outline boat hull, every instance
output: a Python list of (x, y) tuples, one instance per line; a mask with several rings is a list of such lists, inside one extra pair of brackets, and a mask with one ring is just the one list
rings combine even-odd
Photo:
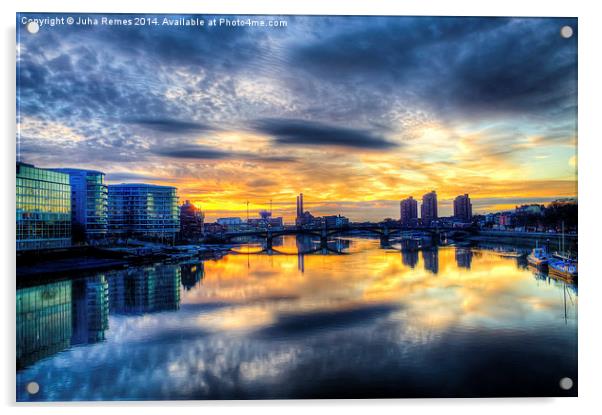
[(531, 265), (542, 268), (548, 266), (548, 259), (546, 258), (539, 258), (535, 257), (532, 255), (527, 255), (527, 260)]
[(564, 278), (573, 279), (577, 278), (578, 272), (576, 264), (569, 263), (562, 261), (552, 261), (549, 265), (549, 273), (559, 276)]

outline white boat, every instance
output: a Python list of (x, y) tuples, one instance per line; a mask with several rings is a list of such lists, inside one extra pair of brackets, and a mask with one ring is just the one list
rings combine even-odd
[(543, 267), (548, 265), (549, 260), (549, 256), (545, 248), (535, 247), (527, 257), (527, 261), (531, 264), (537, 267)]

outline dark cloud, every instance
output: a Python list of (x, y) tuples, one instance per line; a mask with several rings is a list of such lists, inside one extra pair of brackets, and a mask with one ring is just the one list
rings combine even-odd
[[(362, 24), (362, 18), (354, 18), (348, 22), (356, 30), (334, 31), (311, 42), (306, 42), (290, 51), (291, 65), (306, 76), (324, 80), (347, 90), (346, 99), (353, 100), (369, 91), (378, 91), (384, 101), (390, 101), (392, 96), (399, 96), (442, 113), (462, 113), (468, 117), (490, 111), (534, 113), (544, 113), (559, 110), (576, 103), (577, 35), (570, 39), (563, 39), (559, 33), (561, 27), (567, 23), (577, 30), (577, 19), (529, 19), (450, 17), (436, 18), (408, 17), (388, 18), (371, 19), (371, 24)], [(358, 107), (370, 112), (370, 104)]]
[(285, 145), (328, 146), (337, 146), (358, 148), (365, 149), (390, 149), (398, 145), (381, 137), (364, 130), (341, 127), (308, 121), (295, 119), (265, 119), (254, 122), (256, 130), (272, 136), (277, 143)]
[[(426, 48), (439, 44), (449, 44), (480, 33), (490, 31), (506, 23), (508, 19), (499, 18), (407, 17), (341, 17), (331, 20), (330, 25), (335, 28), (313, 42), (306, 42), (290, 52), (292, 60), (305, 70), (318, 72), (320, 76), (329, 79), (339, 79), (343, 78), (364, 79), (377, 76), (400, 80), (408, 73), (415, 70), (419, 63), (435, 58), (423, 53)], [(381, 79), (373, 79), (371, 83), (378, 84)]]

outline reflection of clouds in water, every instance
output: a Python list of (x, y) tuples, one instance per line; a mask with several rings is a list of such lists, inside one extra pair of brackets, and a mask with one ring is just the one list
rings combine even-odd
[(342, 258), (338, 257), (305, 256), (305, 275), (294, 270), (284, 273), (271, 271), (291, 268), (295, 259), (284, 256), (268, 257), (253, 257), (249, 269), (245, 258), (235, 257), (224, 263), (213, 263), (207, 267), (209, 277), (199, 289), (190, 293), (187, 301), (225, 300), (248, 303), (258, 298), (274, 296), (295, 296), (297, 300), (272, 304), (261, 313), (273, 313), (272, 319), (265, 317), (265, 322), (274, 321), (278, 314), (320, 309), (329, 310), (355, 307), (363, 302), (407, 304), (410, 323), (441, 329), (454, 324), (502, 326), (522, 320), (522, 324), (552, 322), (557, 318), (551, 310), (558, 307), (558, 287), (533, 284), (531, 273), (527, 270), (519, 270), (513, 261), (485, 252), (474, 252), (470, 271), (458, 263), (455, 248), (441, 248), (438, 253), (439, 273), (435, 276), (422, 266), (412, 268), (404, 264), (399, 254), (369, 249), (378, 242), (359, 239), (353, 245), (356, 254)]
[(251, 381), (265, 381), (269, 379), (274, 379), (284, 372), (289, 369), (291, 365), (294, 365), (300, 353), (298, 349), (292, 348), (288, 350), (275, 352), (265, 356), (259, 356), (254, 358), (250, 361), (241, 363), (240, 368), (241, 379), (246, 382)]
[[(361, 396), (362, 392), (355, 389), (360, 384), (369, 393), (369, 382), (391, 382), (382, 387), (382, 391), (404, 390), (410, 380), (419, 385), (443, 385), (446, 372), (456, 370), (462, 375), (458, 365), (486, 367), (492, 364), (492, 358), (519, 352), (514, 347), (501, 352), (507, 332), (478, 331), (473, 334), (481, 340), (468, 342), (463, 333), (443, 332), (435, 337), (409, 329), (390, 321), (385, 321), (380, 324), (368, 327), (357, 327), (337, 333), (324, 332), (291, 342), (266, 341), (237, 337), (213, 336), (202, 341), (181, 341), (168, 348), (158, 346), (121, 348), (114, 345), (104, 350), (106, 357), (70, 352), (68, 367), (46, 360), (34, 370), (29, 370), (20, 375), (19, 383), (24, 385), (29, 379), (52, 380), (55, 388), (43, 397), (57, 399), (99, 399), (103, 398), (126, 399), (136, 398), (147, 399), (286, 397), (296, 392), (301, 397), (319, 395), (335, 385), (347, 385)], [(526, 332), (523, 339), (527, 346), (520, 350), (526, 357), (517, 357), (520, 362), (534, 356), (535, 351), (529, 347), (541, 333)], [(92, 360), (101, 358), (110, 361), (110, 365), (99, 366), (94, 371), (82, 369)], [(474, 352), (474, 363), (459, 351), (466, 348), (470, 352)], [(537, 351), (538, 358), (547, 361), (549, 352)], [(437, 365), (425, 364), (430, 359), (436, 359)], [(399, 379), (399, 373), (404, 373), (405, 379)], [(346, 391), (343, 386), (339, 393)]]
[[(536, 280), (528, 270), (517, 269), (514, 261), (484, 252), (472, 257), (470, 271), (457, 264), (454, 248), (439, 248), (439, 272), (436, 276), (419, 264), (413, 269), (403, 263), (402, 254), (373, 249), (379, 241), (361, 241), (356, 254), (348, 256), (306, 256), (305, 274), (298, 271), (295, 256), (253, 256), (248, 269), (246, 256), (230, 256), (218, 261), (206, 261), (204, 282), (182, 293), (181, 310), (140, 315), (111, 315), (106, 342), (74, 348), (41, 361), (17, 375), (20, 390), (30, 380), (40, 381), (42, 389), (37, 399), (160, 399), (347, 396), (352, 393), (358, 396), (399, 396), (401, 389), (420, 397), (427, 391), (462, 390), (444, 383), (455, 370), (461, 376), (490, 369), (500, 377), (496, 385), (514, 375), (518, 364), (534, 376), (542, 371), (571, 370), (571, 347), (576, 346), (576, 319), (563, 322), (562, 284)], [(465, 382), (479, 388), (467, 377)]]
[[(110, 396), (126, 399), (137, 397), (145, 399), (196, 396), (218, 397), (225, 393), (235, 396), (248, 388), (266, 396), (283, 394), (289, 386), (277, 384), (292, 371), (298, 372), (303, 381), (309, 381), (308, 377), (301, 375), (301, 368), (306, 368), (309, 373), (322, 374), (331, 370), (340, 371), (349, 364), (367, 368), (374, 356), (366, 350), (381, 343), (382, 351), (402, 337), (405, 344), (412, 344), (412, 338), (407, 335), (397, 333), (399, 325), (387, 323), (379, 327), (367, 324), (358, 326), (349, 320), (350, 330), (343, 324), (338, 332), (314, 330), (296, 338), (294, 342), (259, 339), (255, 336), (247, 337), (234, 337), (218, 335), (193, 338), (175, 336), (170, 344), (150, 341), (146, 344), (137, 342), (127, 344), (109, 343), (101, 347), (80, 348), (63, 353), (64, 359), (55, 359), (43, 361), (38, 365), (20, 374), (18, 383), (25, 383), (30, 379), (52, 379), (53, 384), (58, 386), (53, 389), (52, 399), (96, 399)], [(345, 362), (334, 362), (342, 357)], [(89, 369), (90, 364), (94, 365), (94, 370)]]

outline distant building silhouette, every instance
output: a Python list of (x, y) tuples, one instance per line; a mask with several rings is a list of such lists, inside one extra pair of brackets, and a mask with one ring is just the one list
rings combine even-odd
[(418, 204), (416, 200), (415, 201), (411, 195), (409, 198), (405, 199), (400, 202), (400, 222), (402, 226), (407, 226), (414, 225), (418, 218)]
[(280, 227), (284, 226), (284, 221), (282, 217), (272, 217), (272, 210), (261, 210), (259, 213), (260, 218), (253, 218), (246, 220), (249, 227), (256, 229), (281, 228)]
[(421, 218), (423, 225), (430, 226), (432, 222), (438, 220), (437, 200), (437, 196), (435, 190), (423, 195), (422, 201), (421, 212)]
[(302, 217), (304, 212), (303, 207), (303, 193), (300, 193), (297, 197), (296, 214), (296, 218), (300, 218)]
[(454, 219), (463, 223), (467, 223), (471, 222), (472, 218), (472, 207), (470, 199), (468, 194), (466, 194), (457, 196), (454, 200), (453, 206), (454, 214)]
[(180, 208), (180, 235), (181, 239), (193, 241), (197, 240), (202, 237), (203, 233), (204, 219), (204, 213), (187, 199), (186, 201)]
[(304, 206), (303, 193), (300, 193), (297, 197), (297, 202), (296, 217), (295, 224), (298, 226), (316, 226), (322, 224), (322, 218), (316, 218), (308, 211), (304, 211)]
[(327, 228), (339, 228), (345, 226), (349, 224), (349, 219), (343, 216), (339, 215), (332, 215), (328, 216), (324, 216), (323, 219)]
[(224, 217), (222, 218), (218, 218), (216, 221), (217, 224), (224, 226), (240, 226), (244, 223), (240, 217)]

